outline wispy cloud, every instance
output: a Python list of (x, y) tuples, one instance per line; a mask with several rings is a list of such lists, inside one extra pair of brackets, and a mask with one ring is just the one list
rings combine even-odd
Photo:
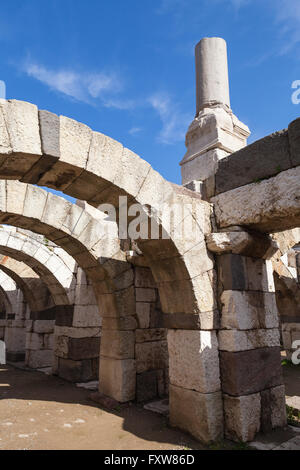
[(139, 134), (142, 130), (142, 128), (138, 127), (133, 127), (128, 131), (130, 135), (135, 136)]
[(48, 86), (52, 90), (59, 92), (75, 100), (91, 104), (101, 102), (103, 106), (108, 108), (127, 109), (132, 108), (134, 104), (131, 100), (124, 100), (114, 96), (122, 90), (122, 83), (119, 77), (112, 73), (86, 73), (82, 73), (69, 69), (53, 70), (35, 62), (26, 62), (23, 68), (26, 74)]
[(277, 0), (276, 7), (276, 14), (275, 21), (280, 27), (279, 31), (280, 35), (283, 40), (282, 46), (279, 50), (279, 55), (284, 55), (290, 52), (300, 41), (300, 4), (299, 0)]
[(188, 126), (192, 120), (192, 116), (184, 113), (180, 112), (179, 105), (173, 102), (171, 98), (167, 93), (160, 92), (151, 96), (148, 100), (149, 103), (158, 114), (162, 123), (162, 128), (158, 136), (158, 141), (165, 144), (173, 144), (184, 139)]

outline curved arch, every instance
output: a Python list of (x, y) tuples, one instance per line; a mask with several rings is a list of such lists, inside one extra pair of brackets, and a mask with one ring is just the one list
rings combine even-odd
[[(168, 182), (147, 163), (120, 143), (98, 132), (94, 132), (83, 124), (63, 116), (59, 117), (46, 111), (39, 111), (35, 105), (14, 100), (1, 102), (0, 115), (4, 130), (0, 146), (0, 178), (17, 179), (24, 182), (50, 187), (87, 202), (96, 207), (103, 203), (119, 204), (119, 196), (126, 196), (130, 202), (140, 204), (148, 215), (150, 205), (153, 212), (151, 219), (154, 224), (162, 225), (162, 221), (158, 215), (163, 204), (190, 204), (189, 214), (198, 218), (193, 241), (170, 239), (162, 240), (139, 240), (142, 250), (151, 260), (151, 268), (161, 294), (162, 307), (165, 312), (205, 313), (216, 308), (211, 287), (212, 276), (205, 274), (213, 269), (213, 264), (206, 250), (204, 235), (210, 231), (210, 205), (200, 199), (199, 195)], [(91, 238), (90, 227), (86, 227), (81, 239), (88, 248), (92, 248), (91, 243), (96, 241), (95, 233)], [(88, 267), (91, 273), (98, 270), (91, 256), (83, 268)], [(179, 287), (185, 290), (185, 301), (178, 295)], [(184, 215), (178, 219), (177, 227), (183, 224)], [(112, 252), (106, 245), (103, 257)], [(161, 259), (162, 251), (167, 260), (162, 266)], [(201, 257), (202, 263), (195, 264), (194, 259)], [(206, 291), (205, 299), (201, 291)], [(209, 302), (205, 301), (209, 295)]]
[(32, 312), (37, 311), (45, 310), (55, 305), (54, 301), (47, 286), (33, 270), (25, 264), (7, 256), (3, 256), (0, 260), (0, 269), (15, 281), (16, 285), (20, 288), (23, 293), (24, 297)]
[(52, 250), (43, 243), (34, 237), (31, 232), (26, 231), (26, 234), (15, 230), (11, 227), (0, 228), (0, 254), (8, 256), (29, 266), (41, 279), (47, 286), (51, 294), (56, 305), (66, 305), (73, 302), (73, 298), (71, 288), (74, 284), (74, 271), (75, 260), (71, 265), (73, 271), (61, 258), (61, 252), (52, 248)]
[(17, 285), (15, 281), (11, 276), (4, 272), (5, 271), (0, 270), (0, 284), (2, 292), (7, 300), (7, 312), (6, 310), (7, 315), (14, 315), (18, 318), (23, 319), (24, 317), (24, 312), (23, 308), (20, 308), (20, 305), (23, 305), (25, 301), (24, 297), (23, 292)]

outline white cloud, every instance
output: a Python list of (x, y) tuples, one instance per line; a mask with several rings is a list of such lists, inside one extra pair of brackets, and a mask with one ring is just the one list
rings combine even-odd
[(280, 27), (279, 33), (283, 39), (283, 44), (279, 51), (280, 54), (283, 55), (291, 51), (300, 41), (300, 4), (299, 0), (277, 0), (276, 7), (276, 22)]
[(52, 70), (42, 65), (32, 62), (28, 62), (24, 64), (24, 69), (28, 76), (40, 81), (51, 89), (59, 92), (75, 100), (93, 104), (100, 100), (103, 106), (110, 108), (127, 109), (134, 107), (134, 102), (129, 100), (124, 100), (115, 98), (115, 94), (121, 91), (122, 87), (121, 81), (114, 74), (102, 73), (88, 73), (90, 72), (81, 73), (66, 69), (56, 70)]
[(158, 136), (158, 141), (165, 144), (173, 144), (184, 139), (188, 126), (192, 120), (191, 116), (180, 112), (179, 107), (176, 103), (173, 103), (170, 97), (167, 93), (160, 92), (151, 96), (148, 100), (149, 103), (158, 114), (162, 123), (162, 128)]
[(142, 128), (138, 127), (133, 127), (128, 131), (130, 135), (135, 136), (139, 134), (142, 130)]

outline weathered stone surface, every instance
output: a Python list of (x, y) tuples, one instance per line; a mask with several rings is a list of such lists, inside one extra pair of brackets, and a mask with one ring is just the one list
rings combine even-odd
[(224, 290), (243, 291), (250, 290), (254, 291), (275, 292), (275, 289), (271, 261), (262, 259), (249, 257), (233, 254), (225, 254), (218, 257), (218, 264), (219, 280)]
[(136, 294), (136, 298), (137, 302), (155, 302), (156, 298), (156, 291), (155, 289), (143, 288), (136, 288), (135, 290)]
[(289, 149), (289, 142), (287, 129), (270, 135), (251, 144), (235, 153), (220, 161), (218, 167), (216, 174), (216, 194), (222, 193), (226, 191), (246, 185), (250, 183), (276, 175), (278, 172), (289, 169), (292, 165), (290, 160)]
[(155, 329), (138, 329), (135, 331), (136, 339), (136, 343), (142, 343), (152, 341), (158, 341), (165, 340), (167, 335), (167, 333), (166, 329), (162, 328), (157, 328)]
[[(220, 390), (220, 381), (218, 343), (215, 331), (168, 330), (168, 337), (169, 361), (169, 369), (170, 383), (177, 386), (195, 390), (202, 393), (211, 393)], [(191, 370), (191, 364), (193, 364), (193, 368)]]
[(184, 430), (201, 441), (206, 443), (223, 438), (223, 409), (221, 392), (205, 394), (170, 384), (170, 393), (169, 397), (170, 407), (170, 425)]
[(227, 232), (222, 232), (209, 234), (206, 238), (207, 246), (210, 251), (220, 254), (228, 253), (239, 254), (246, 256), (261, 258), (265, 257), (266, 255), (270, 256), (270, 248), (273, 240), (264, 234), (256, 233), (255, 232), (249, 233), (245, 231), (229, 231)]
[(222, 390), (225, 393), (232, 396), (242, 396), (247, 394), (256, 393), (265, 389), (281, 385), (283, 382), (281, 366), (280, 347), (272, 347), (270, 348), (260, 348), (247, 351), (233, 352), (220, 351), (220, 363)]
[(54, 327), (55, 321), (51, 320), (36, 320), (34, 323), (33, 330), (34, 328), (34, 332), (39, 333), (52, 333), (54, 329)]
[(102, 320), (102, 326), (103, 330), (135, 330), (138, 326), (137, 319), (133, 316), (127, 316), (129, 317), (114, 318), (104, 317)]
[(221, 318), (221, 328), (228, 329), (248, 330), (262, 328), (277, 328), (279, 323), (275, 295), (274, 293), (245, 291), (239, 291), (225, 290), (221, 296), (222, 309)]
[(271, 432), (274, 428), (286, 426), (287, 419), (286, 416), (286, 408), (285, 389), (284, 385), (268, 389), (261, 392), (261, 430), (266, 433), (267, 432)]
[(150, 268), (144, 267), (136, 267), (134, 271), (135, 273), (135, 286), (141, 288), (156, 288), (156, 285), (151, 271)]
[(98, 378), (98, 359), (89, 359), (81, 361), (76, 361), (69, 359), (58, 358), (58, 365), (57, 374), (61, 377), (71, 382), (81, 382), (95, 380)]
[(300, 167), (296, 167), (282, 172), (276, 176), (258, 183), (251, 184), (226, 192), (215, 197), (210, 201), (214, 203), (216, 218), (219, 227), (227, 227), (233, 225), (240, 225), (247, 226), (262, 231), (267, 232), (287, 230), (300, 225), (299, 195), (300, 191)]
[(123, 403), (135, 399), (136, 375), (136, 365), (135, 360), (131, 359), (121, 360), (104, 357), (100, 356), (100, 369), (99, 376), (100, 380), (99, 387), (99, 391), (105, 395), (112, 397), (116, 400)]
[(274, 328), (272, 329), (256, 329), (243, 331), (235, 330), (221, 330), (218, 335), (219, 345), (219, 349), (222, 351), (229, 351), (233, 352), (250, 350), (267, 347), (271, 347), (280, 346), (280, 336), (278, 328)]
[(136, 389), (136, 393), (137, 401), (140, 402), (148, 401), (152, 400), (157, 397), (158, 393), (157, 375), (157, 371), (149, 371), (137, 375)]
[(149, 303), (141, 302), (137, 302), (136, 305), (136, 313), (138, 321), (138, 327), (141, 328), (148, 328), (150, 324), (150, 320), (151, 304)]
[(290, 154), (292, 165), (293, 166), (295, 166), (300, 165), (300, 119), (298, 118), (290, 123), (288, 129), (288, 133), (290, 148)]
[(90, 359), (99, 357), (100, 347), (100, 337), (92, 338), (69, 338), (68, 345), (68, 356), (70, 359), (77, 360)]
[(220, 318), (218, 310), (213, 310), (215, 311), (196, 314), (179, 313), (169, 314), (162, 313), (162, 327), (170, 329), (193, 330), (215, 330), (219, 328), (220, 324)]
[(26, 355), (25, 362), (27, 366), (31, 368), (36, 369), (44, 367), (51, 367), (53, 363), (53, 350), (51, 349), (43, 349), (41, 350), (30, 350), (26, 351)]
[(148, 370), (161, 369), (168, 367), (168, 348), (167, 341), (152, 341), (154, 342), (137, 343), (135, 346), (135, 355), (137, 367), (137, 373), (147, 372)]
[(101, 348), (101, 356), (103, 356), (118, 359), (134, 359), (134, 351), (135, 337), (134, 332), (130, 331), (104, 330), (102, 331)]
[(223, 395), (225, 420), (225, 437), (231, 440), (245, 442), (253, 440), (255, 436), (260, 430), (261, 406), (260, 393), (252, 394), (251, 395), (235, 397), (229, 396), (225, 394)]

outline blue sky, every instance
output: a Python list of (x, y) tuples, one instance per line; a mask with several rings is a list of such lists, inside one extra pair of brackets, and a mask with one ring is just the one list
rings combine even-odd
[(300, 79), (300, 0), (46, 0), (2, 0), (0, 19), (0, 79), (6, 81), (7, 97), (33, 102), (41, 109), (45, 109), (74, 118), (120, 141), (150, 163), (169, 180), (180, 183), (179, 163), (185, 152), (184, 138), (187, 127), (193, 118), (195, 111), (194, 45), (204, 36), (221, 36), (228, 42), (231, 105), (234, 112), (252, 131), (250, 142), (287, 126), (289, 122), (300, 115), (300, 105), (291, 104), (292, 82)]

